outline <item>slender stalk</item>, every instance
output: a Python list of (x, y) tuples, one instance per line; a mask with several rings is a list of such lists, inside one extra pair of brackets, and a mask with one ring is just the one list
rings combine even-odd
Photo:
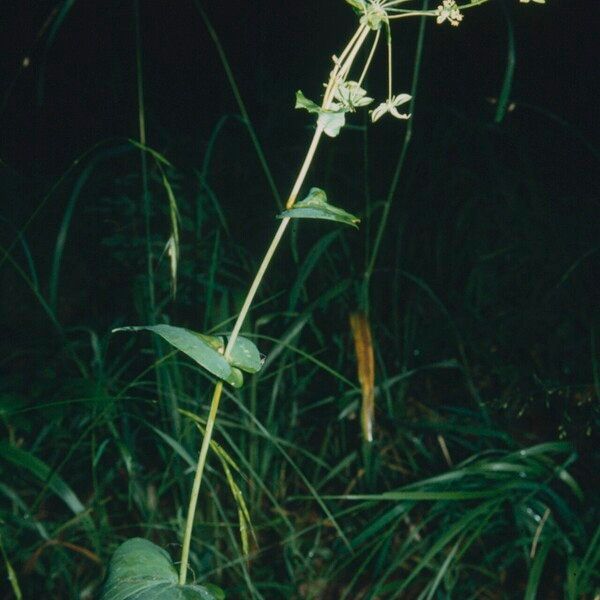
[[(224, 354), (225, 358), (229, 357), (254, 298), (260, 284), (289, 222), (289, 218), (284, 218), (277, 231), (268, 249), (250, 288), (235, 324)], [(323, 102), (323, 108), (328, 108), (340, 78), (347, 74), (360, 48), (369, 33), (369, 29), (363, 26), (358, 30), (345, 50), (343, 56), (352, 46), (353, 41), (358, 36), (358, 40), (354, 45), (343, 65), (339, 70), (339, 75), (333, 70)], [(323, 133), (323, 126), (317, 125), (314, 135), (299, 173), (286, 204), (286, 209), (292, 208), (296, 200), (309, 168), (314, 158), (318, 145)]]
[(370, 52), (358, 82), (357, 82), (359, 86), (361, 86), (365, 78), (376, 50), (380, 37), (381, 30), (379, 28), (376, 33), (374, 41)]
[(393, 90), (392, 81), (393, 74), (392, 65), (392, 46), (391, 29), (388, 22), (386, 25), (387, 40), (388, 62), (388, 99), (392, 99), (392, 88)]
[(211, 402), (205, 433), (200, 451), (191, 493), (183, 541), (179, 577), (179, 584), (183, 586), (186, 582), (189, 554), (195, 514), (203, 472), (215, 422), (219, 404), (223, 388), (223, 382), (219, 381), (215, 386)]
[[(179, 575), (179, 585), (183, 586), (186, 582), (191, 540), (196, 509), (203, 473), (224, 383), (220, 380), (216, 385), (212, 397), (206, 429), (200, 451), (190, 498), (184, 534)], [(245, 319), (264, 276), (289, 223), (290, 218), (284, 218), (279, 226), (255, 276), (236, 321), (224, 352), (225, 359), (229, 357), (233, 348)], [(331, 73), (324, 97), (322, 107), (327, 110), (339, 84), (347, 75), (370, 30), (365, 26), (360, 26), (353, 36), (341, 55), (344, 58), (336, 60), (336, 65)], [(311, 165), (324, 130), (322, 125), (318, 124), (306, 155), (286, 204), (287, 209), (293, 207)]]
[[(344, 64), (340, 69), (339, 76), (340, 79), (344, 79), (348, 74), (356, 56), (370, 32), (372, 30), (365, 26), (356, 44), (350, 53), (347, 59)], [(330, 100), (326, 98), (327, 102)]]
[(239, 334), (241, 328), (262, 280), (287, 227), (290, 219), (285, 217), (280, 224), (273, 239), (266, 253), (248, 292), (241, 310), (235, 323), (225, 351), (225, 359), (229, 358), (232, 349)]
[[(223, 382), (219, 381), (216, 385), (212, 397), (206, 429), (200, 451), (191, 493), (183, 541), (179, 577), (179, 585), (185, 585), (187, 576), (187, 570), (192, 533), (198, 497), (203, 473), (223, 387)], [(247, 314), (262, 280), (287, 227), (290, 219), (284, 218), (278, 228), (252, 283), (237, 319), (225, 350), (224, 357), (228, 358), (234, 345)], [(323, 130), (322, 127), (318, 126), (297, 179), (288, 200), (287, 206), (292, 207), (314, 157)]]
[(322, 108), (327, 109), (331, 103), (336, 88), (343, 76), (341, 72), (343, 67), (344, 61), (346, 61), (350, 52), (356, 45), (360, 37), (362, 37), (360, 44), (364, 41), (364, 37), (365, 30), (368, 34), (368, 28), (362, 24), (357, 30), (341, 54), (339, 58), (333, 57), (335, 64), (334, 69), (331, 71), (329, 79), (324, 95), (322, 106)]

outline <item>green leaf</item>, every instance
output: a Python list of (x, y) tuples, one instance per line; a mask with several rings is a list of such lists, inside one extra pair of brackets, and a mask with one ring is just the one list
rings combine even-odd
[(159, 335), (174, 347), (183, 352), (201, 366), (217, 377), (229, 383), (234, 387), (238, 388), (243, 385), (243, 376), (240, 369), (250, 373), (255, 373), (259, 371), (262, 365), (262, 360), (257, 348), (251, 341), (239, 336), (234, 346), (231, 357), (228, 362), (223, 355), (224, 349), (224, 338), (206, 335), (191, 331), (184, 328), (162, 324), (154, 326), (133, 326), (114, 329), (113, 332), (124, 331), (136, 331), (147, 330)]
[[(229, 359), (229, 364), (242, 370), (249, 373), (255, 373), (260, 370), (264, 361), (255, 344), (246, 338), (238, 336), (232, 350)], [(224, 355), (225, 346), (229, 339), (229, 336), (211, 336), (198, 333), (194, 333), (199, 337), (217, 351), (220, 355)]]
[(295, 108), (298, 109), (302, 108), (306, 110), (311, 113), (320, 113), (321, 109), (316, 103), (305, 97), (302, 91), (298, 90), (296, 93), (296, 101)]
[(345, 115), (346, 109), (337, 106), (338, 110), (327, 110), (323, 109), (314, 102), (304, 96), (303, 91), (296, 91), (296, 101), (295, 108), (301, 108), (306, 110), (310, 113), (315, 113), (319, 115), (318, 120), (318, 124), (322, 126), (327, 136), (336, 137), (339, 133), (340, 129), (345, 125)]
[(345, 111), (334, 112), (322, 110), (319, 115), (317, 123), (322, 126), (326, 135), (330, 137), (336, 137), (339, 133), (341, 129), (345, 124)]
[[(25, 469), (47, 486), (52, 492), (64, 502), (75, 515), (78, 515), (85, 512), (85, 507), (70, 486), (44, 462), (29, 452), (25, 450), (12, 445), (5, 441), (0, 441), (0, 459), (13, 464), (18, 467)], [(87, 520), (91, 523), (88, 516)]]
[(291, 208), (281, 213), (277, 218), (305, 218), (331, 220), (357, 227), (360, 219), (345, 211), (328, 203), (326, 193), (321, 189), (314, 187), (309, 192), (305, 199), (297, 203)]
[(100, 600), (224, 600), (226, 594), (219, 588), (212, 585), (191, 585), (179, 586), (177, 573), (166, 551), (145, 539), (139, 538), (133, 538), (126, 541), (117, 548), (109, 564), (108, 575)]
[(365, 0), (347, 0), (345, 1), (358, 11), (360, 12), (364, 12), (366, 10), (367, 6)]

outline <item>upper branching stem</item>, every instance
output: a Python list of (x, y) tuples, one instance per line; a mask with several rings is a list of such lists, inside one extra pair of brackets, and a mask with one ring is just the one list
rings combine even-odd
[[(342, 70), (348, 62), (348, 56), (356, 47), (360, 48), (369, 30), (367, 26), (361, 24), (341, 54), (339, 58), (334, 56), (333, 59), (335, 64), (333, 69), (330, 74), (329, 80), (327, 84), (323, 99), (322, 107), (327, 108), (332, 100), (335, 90), (343, 79)], [(357, 55), (354, 52), (354, 57)]]
[(367, 74), (379, 42), (381, 31), (377, 30), (370, 52), (364, 66), (363, 70), (357, 83), (361, 87)]
[[(357, 30), (342, 53), (330, 75), (322, 105), (323, 109), (328, 109), (337, 88), (347, 75), (358, 53), (370, 31), (368, 27), (361, 25)], [(272, 258), (287, 227), (289, 219), (283, 219), (266, 253), (248, 292), (241, 310), (237, 318), (225, 351), (225, 358), (229, 357), (231, 351), (240, 332), (241, 328)], [(314, 157), (323, 133), (323, 124), (318, 124), (298, 175), (286, 203), (286, 209), (290, 209), (296, 201)]]

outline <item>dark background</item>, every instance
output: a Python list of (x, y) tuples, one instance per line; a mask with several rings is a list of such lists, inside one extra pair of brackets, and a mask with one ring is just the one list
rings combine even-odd
[[(4, 1), (0, 10), (2, 26), (0, 61), (3, 100), (0, 129), (2, 159), (25, 176), (36, 174), (53, 176), (61, 172), (77, 155), (107, 136), (135, 136), (138, 127), (135, 82), (135, 29), (132, 2), (75, 2), (49, 48), (44, 29), (57, 4), (51, 1)], [(303, 122), (291, 109), (295, 89), (305, 89), (314, 96), (329, 70), (329, 56), (341, 48), (355, 21), (351, 9), (341, 2), (239, 2), (235, 7), (221, 2), (205, 2), (205, 7), (218, 32), (251, 115), (260, 131), (270, 124), (279, 134), (274, 143), (287, 144), (287, 135)], [(141, 2), (142, 35), (147, 106), (151, 140), (158, 145), (169, 135), (190, 140), (189, 152), (183, 157), (192, 163), (206, 131), (222, 113), (237, 111), (215, 49), (192, 2)], [(592, 139), (597, 125), (597, 4), (592, 0), (550, 1), (544, 6), (506, 2), (515, 24), (517, 55), (513, 99), (544, 108), (561, 117)], [(506, 60), (506, 27), (499, 1), (467, 11), (461, 27), (429, 27), (420, 101), (427, 107), (449, 106), (462, 111), (485, 111), (487, 98), (499, 95)], [(395, 29), (396, 82), (408, 87), (416, 23), (408, 19)], [(587, 167), (586, 156), (572, 156), (573, 163)], [(22, 68), (22, 58), (29, 57), (30, 67)]]

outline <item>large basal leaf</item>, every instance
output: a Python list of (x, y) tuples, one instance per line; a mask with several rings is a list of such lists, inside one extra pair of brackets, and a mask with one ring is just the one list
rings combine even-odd
[(321, 189), (314, 187), (309, 192), (305, 199), (297, 203), (291, 208), (281, 213), (277, 218), (306, 218), (331, 220), (356, 227), (360, 219), (340, 208), (334, 206), (328, 203), (326, 193)]
[(177, 573), (167, 552), (149, 541), (141, 538), (133, 538), (126, 541), (117, 548), (109, 564), (108, 576), (100, 600), (223, 600), (226, 596), (221, 589), (212, 585), (191, 585), (179, 586)]
[(229, 362), (223, 356), (225, 338), (205, 335), (179, 327), (164, 324), (152, 326), (133, 326), (114, 329), (113, 332), (124, 331), (138, 331), (147, 330), (159, 335), (174, 347), (183, 352), (201, 366), (217, 377), (229, 383), (234, 387), (239, 388), (243, 383), (243, 376), (241, 370), (251, 373), (257, 372), (262, 367), (262, 361), (259, 351), (251, 341), (242, 337), (238, 337), (234, 346)]

